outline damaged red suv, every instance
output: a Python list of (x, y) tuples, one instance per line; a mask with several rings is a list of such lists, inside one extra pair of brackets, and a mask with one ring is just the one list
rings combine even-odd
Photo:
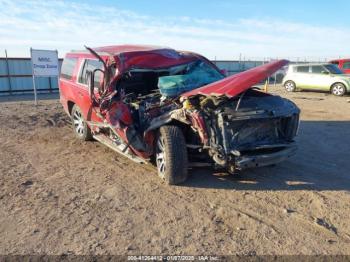
[(71, 117), (74, 132), (79, 139), (86, 140), (94, 139), (129, 158), (140, 163), (153, 162), (157, 167), (159, 176), (168, 184), (177, 184), (185, 181), (188, 174), (188, 168), (198, 166), (211, 166), (215, 168), (225, 169), (229, 172), (242, 169), (275, 164), (288, 158), (296, 152), (296, 146), (293, 140), (298, 128), (300, 111), (295, 104), (286, 99), (259, 91), (254, 86), (288, 63), (284, 60), (276, 61), (226, 78), (212, 62), (198, 54), (159, 47), (125, 45), (95, 48), (87, 48), (83, 51), (73, 51), (67, 54), (62, 65), (60, 80), (60, 100), (65, 110)]

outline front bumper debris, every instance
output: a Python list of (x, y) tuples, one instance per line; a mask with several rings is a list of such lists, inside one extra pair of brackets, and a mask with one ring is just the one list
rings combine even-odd
[(293, 143), (289, 145), (276, 152), (268, 153), (256, 153), (258, 154), (251, 153), (246, 155), (242, 155), (235, 158), (235, 167), (239, 169), (243, 169), (273, 165), (278, 163), (284, 161), (294, 155), (295, 155), (297, 148), (296, 144), (294, 143)]

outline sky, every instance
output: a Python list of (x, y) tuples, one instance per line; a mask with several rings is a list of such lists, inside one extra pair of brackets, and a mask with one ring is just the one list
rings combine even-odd
[(0, 0), (0, 57), (4, 56), (5, 48), (10, 57), (30, 57), (29, 49), (54, 49), (59, 51), (59, 56), (63, 57), (65, 53), (73, 49), (82, 49), (85, 44), (91, 47), (120, 44), (142, 44), (166, 46), (181, 50), (193, 51), (206, 56), (210, 59), (225, 60), (246, 59), (268, 59), (284, 58), (295, 60), (324, 60), (341, 57), (350, 57), (349, 45), (350, 41), (350, 1), (346, 0), (320, 1), (311, 0), (307, 1), (237, 0), (130, 0), (101, 1), (87, 0), (63, 1), (49, 0)]

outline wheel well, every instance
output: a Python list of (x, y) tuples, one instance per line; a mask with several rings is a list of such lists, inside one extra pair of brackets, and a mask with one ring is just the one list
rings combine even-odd
[(293, 80), (289, 80), (289, 79), (285, 81), (284, 82), (283, 84), (286, 84), (287, 82), (291, 82), (294, 83), (295, 87), (296, 85), (296, 84)]
[[(167, 124), (168, 125), (173, 125), (179, 127), (182, 131), (184, 135), (185, 139), (186, 142), (190, 144), (200, 143), (200, 141), (197, 133), (193, 131), (193, 130), (189, 125), (174, 119), (174, 120)], [(197, 140), (198, 138), (198, 142)]]
[(348, 89), (346, 85), (344, 83), (340, 82), (336, 82), (332, 84), (330, 88), (330, 91), (332, 91), (332, 87), (337, 84), (341, 84), (344, 85), (345, 89), (346, 92)]
[(71, 101), (68, 101), (68, 111), (71, 116), (72, 109), (75, 103)]

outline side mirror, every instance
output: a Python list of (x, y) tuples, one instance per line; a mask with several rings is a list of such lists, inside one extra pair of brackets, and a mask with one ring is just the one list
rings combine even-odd
[(322, 74), (328, 75), (330, 73), (327, 71), (321, 71)]

